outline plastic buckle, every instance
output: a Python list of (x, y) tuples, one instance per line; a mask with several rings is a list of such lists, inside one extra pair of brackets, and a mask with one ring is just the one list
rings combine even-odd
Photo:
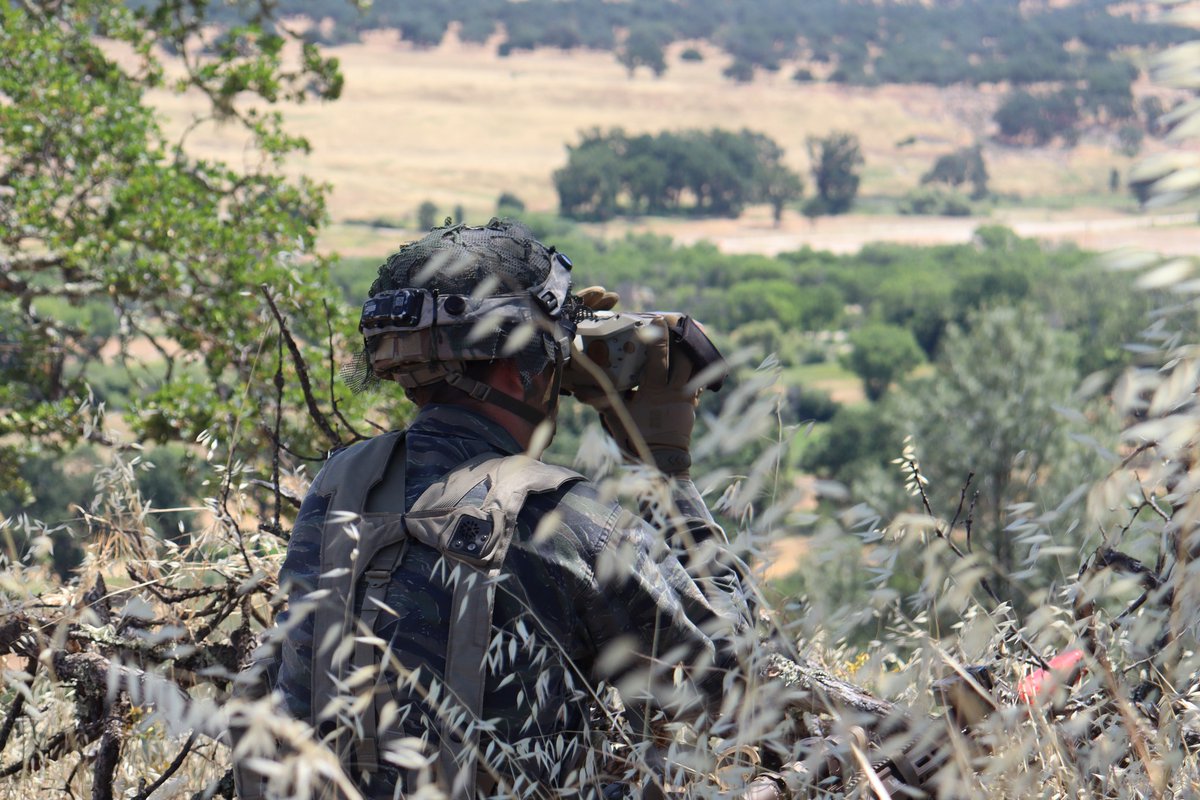
[(379, 588), (388, 584), (392, 575), (389, 571), (380, 569), (371, 569), (364, 573), (366, 584), (369, 588)]
[(374, 773), (378, 771), (380, 767), (378, 755), (379, 755), (375, 738), (364, 738), (359, 741), (354, 760), (354, 766), (361, 771), (369, 773)]
[(473, 398), (480, 401), (485, 401), (491, 392), (491, 387), (481, 382), (476, 382), (467, 393)]

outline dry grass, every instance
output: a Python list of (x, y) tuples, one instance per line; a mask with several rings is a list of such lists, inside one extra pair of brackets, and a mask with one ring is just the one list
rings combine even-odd
[[(364, 43), (331, 49), (346, 73), (346, 90), (338, 103), (288, 108), (289, 129), (311, 139), (313, 155), (293, 161), (291, 170), (332, 185), (331, 213), (335, 221), (385, 218), (413, 225), (415, 206), (429, 198), (446, 213), (461, 204), (472, 222), (488, 218), (501, 191), (513, 191), (534, 210), (552, 211), (557, 204), (550, 174), (566, 162), (565, 148), (584, 129), (622, 127), (633, 132), (743, 126), (769, 134), (785, 148), (792, 167), (806, 172), (805, 137), (836, 129), (855, 130), (862, 139), (867, 164), (863, 193), (898, 195), (913, 187), (938, 154), (988, 136), (998, 91), (957, 87), (888, 86), (870, 89), (823, 84), (797, 85), (789, 65), (748, 85), (734, 84), (719, 74), (729, 58), (708, 47), (703, 63), (679, 61), (680, 44), (669, 57), (670, 69), (662, 79), (641, 71), (631, 79), (610, 53), (543, 51), (499, 58), (491, 46), (464, 45), (451, 38), (434, 50), (416, 50), (387, 33), (376, 33)], [(765, 209), (755, 209), (738, 221), (653, 221), (652, 226), (686, 241), (712, 238), (731, 251), (777, 252), (806, 244), (842, 252), (859, 248), (864, 241), (887, 239), (924, 243), (966, 240), (979, 221), (872, 217), (821, 221), (815, 228), (799, 215), (789, 216), (780, 230), (773, 229)], [(995, 191), (1030, 196), (1076, 195), (1105, 192), (1110, 168), (1126, 169), (1130, 161), (1100, 143), (1085, 143), (1073, 150), (989, 148), (987, 153)], [(231, 129), (204, 124), (189, 135), (189, 145), (196, 153), (242, 163), (245, 143)], [(331, 232), (325, 244), (342, 252), (380, 252), (405, 238), (403, 232), (369, 232), (356, 227)], [(177, 134), (200, 104), (199, 99), (162, 93), (151, 98), (166, 114), (168, 131)], [(1112, 237), (1093, 235), (1096, 225), (1069, 225), (1060, 235), (1090, 246), (1108, 246)], [(1036, 225), (1019, 214), (999, 214), (996, 221), (1011, 222), (1037, 235)], [(1155, 238), (1122, 230), (1114, 237), (1124, 243), (1153, 244)], [(1121, 216), (1115, 211), (1091, 211), (1092, 221)], [(1198, 241), (1189, 236), (1174, 249), (1194, 249)], [(1054, 212), (1049, 220), (1071, 220), (1072, 213)], [(603, 233), (621, 233), (625, 227), (615, 224)], [(900, 148), (897, 143), (912, 137), (915, 143)]]

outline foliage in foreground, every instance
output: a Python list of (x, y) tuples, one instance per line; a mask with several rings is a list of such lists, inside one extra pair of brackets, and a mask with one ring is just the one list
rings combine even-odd
[[(180, 0), (135, 9), (114, 0), (0, 4), (0, 410), (0, 481), (8, 511), (29, 507), (47, 488), (34, 468), (39, 458), (64, 457), (82, 443), (107, 449), (123, 440), (112, 428), (130, 427), (138, 446), (178, 442), (190, 445), (203, 433), (222, 447), (220, 458), (229, 471), (248, 461), (257, 465), (279, 435), (297, 435), (283, 471), (356, 436), (337, 419), (272, 416), (266, 409), (307, 404), (316, 390), (325, 401), (334, 390), (327, 366), (313, 356), (340, 342), (353, 325), (331, 297), (325, 261), (311, 253), (318, 227), (324, 220), (324, 187), (281, 176), (283, 159), (308, 144), (287, 134), (268, 102), (333, 99), (342, 85), (336, 62), (261, 22), (221, 31), (206, 24), (203, 5)], [(240, 169), (190, 156), (185, 140), (168, 141), (144, 95), (160, 88), (200, 93), (210, 101), (191, 127), (220, 122), (247, 136), (247, 164)], [(307, 310), (282, 339), (267, 336), (296, 307)], [(314, 368), (286, 382), (272, 377), (305, 357)], [(29, 537), (23, 532), (13, 540), (19, 551)], [(123, 420), (105, 402), (120, 402)]]
[[(866, 596), (854, 605), (825, 593), (762, 600), (762, 642), (750, 643), (742, 673), (727, 678), (728, 699), (719, 718), (664, 724), (656, 738), (671, 775), (692, 796), (715, 796), (735, 790), (763, 769), (797, 758), (815, 773), (828, 754), (840, 764), (851, 794), (868, 793), (869, 770), (900, 748), (937, 746), (948, 759), (936, 782), (944, 796), (1186, 796), (1200, 779), (1200, 719), (1196, 719), (1198, 588), (1193, 578), (1200, 497), (1193, 484), (1199, 363), (1192, 346), (1170, 338), (1122, 377), (1113, 394), (1114, 408), (1128, 421), (1107, 475), (1087, 489), (1087, 508), (1013, 509), (1014, 522), (986, 537), (987, 515), (971, 501), (947, 500), (930, 486), (915, 446), (902, 452), (897, 468), (908, 478), (911, 504), (892, 519), (881, 520), (860, 507), (813, 532), (808, 570), (849, 569), (850, 580), (865, 582)], [(93, 535), (78, 579), (63, 585), (44, 569), (46, 543), (42, 538), (4, 571), (0, 653), (5, 659), (0, 735), (0, 798), (63, 785), (97, 796), (186, 796), (227, 791), (229, 753), (220, 739), (231, 718), (250, 727), (257, 749), (286, 744), (271, 771), (273, 785), (285, 795), (305, 796), (314, 782), (338, 775), (335, 762), (269, 702), (229, 701), (231, 680), (277, 612), (276, 575), (289, 518), (265, 512), (238, 475), (215, 482), (208, 515), (181, 545), (163, 540), (145, 524), (151, 514), (135, 487), (136, 462), (119, 460), (99, 476), (87, 519)], [(698, 478), (726, 519), (737, 550), (749, 562), (769, 562), (774, 545), (807, 523), (795, 510), (801, 494), (777, 483), (780, 450), (769, 447), (742, 469), (713, 471)], [(739, 451), (751, 440), (787, 441), (778, 424), (780, 400), (769, 365), (744, 377), (695, 445), (700, 457)], [(634, 736), (602, 694), (597, 699), (609, 737), (590, 762), (596, 774), (633, 783), (654, 779), (648, 742)], [(949, 719), (934, 680), (962, 672), (970, 664), (986, 664), (995, 683), (969, 735)], [(1084, 671), (1045, 703), (1026, 704), (1015, 698), (1022, 677), (1066, 649), (1080, 649)], [(593, 425), (581, 448), (582, 466), (626, 495), (648, 491), (636, 476), (613, 470), (611, 446)], [(854, 700), (815, 688), (839, 672), (891, 701)], [(391, 751), (397, 762), (420, 768), (432, 755), (409, 739)], [(778, 650), (796, 657), (803, 677), (787, 684)], [(1088, 531), (1089, 548), (1063, 547), (1076, 526)], [(677, 673), (674, 703), (686, 697), (686, 680)], [(785, 782), (800, 783), (806, 776), (790, 769)], [(553, 758), (550, 747), (527, 757)], [(755, 691), (740, 693), (746, 675)]]
[[(290, 144), (238, 104), (243, 89), (276, 94), (281, 42), (255, 26), (217, 42), (185, 3), (160, 15), (95, 3), (4, 6), (1, 85), (7, 102), (0, 104), (2, 176), (5, 180), (4, 311), (31, 340), (5, 341), (5, 385), (28, 388), (3, 397), (3, 447), (54, 451), (82, 438), (113, 449), (111, 460), (76, 502), (86, 559), (69, 581), (52, 572), (52, 530), (26, 514), (6, 517), (0, 527), (4, 564), (0, 580), (0, 798), (43, 796), (55, 790), (98, 799), (229, 795), (229, 752), (222, 738), (232, 716), (247, 724), (264, 750), (279, 741), (291, 747), (272, 770), (276, 787), (302, 797), (313, 781), (337, 775), (337, 767), (303, 727), (269, 706), (229, 700), (232, 679), (278, 611), (275, 580), (295, 497), (307, 484), (304, 460), (349, 437), (347, 421), (361, 418), (335, 390), (328, 364), (342, 345), (338, 317), (313, 316), (323, 297), (318, 266), (275, 258), (295, 241), (308, 247), (320, 192), (277, 181), (270, 157)], [(825, 573), (821, 590), (763, 599), (762, 634), (799, 659), (814, 661), (892, 700), (853, 704), (816, 671), (789, 685), (768, 646), (753, 642), (744, 669), (754, 692), (730, 675), (722, 717), (655, 727), (674, 782), (701, 796), (732, 792), (762, 767), (801, 757), (817, 770), (813, 736), (821, 736), (862, 795), (873, 764), (912, 740), (949, 742), (941, 790), (955, 796), (1187, 795), (1196, 785), (1196, 591), (1195, 391), (1200, 369), (1187, 330), (1161, 317), (1152, 343), (1115, 386), (1112, 406), (1127, 422), (1121, 447), (1109, 454), (1109, 475), (1089, 488), (1087, 505), (1020, 505), (998, 531), (961, 489), (954, 467), (929, 488), (929, 450), (959, 422), (950, 415), (901, 455), (899, 468), (915, 494), (884, 520), (851, 505), (837, 522), (814, 522), (781, 471), (790, 440), (770, 362), (747, 372), (710, 413), (696, 456), (715, 466), (699, 476), (747, 562), (769, 562), (777, 542), (815, 524), (806, 570)], [(161, 141), (140, 93), (159, 80), (152, 42), (161, 36), (179, 52), (216, 54), (216, 61), (195, 62), (186, 83), (208, 92), (215, 113), (241, 115), (268, 157), (262, 175), (192, 161)], [(165, 538), (142, 480), (141, 442), (193, 438), (206, 487), (179, 537)], [(134, 441), (124, 441), (86, 396), (87, 373), (110, 339), (123, 354), (137, 340), (157, 344), (158, 375), (130, 370), (137, 384)], [(932, 678), (981, 661), (995, 675), (997, 707), (969, 738), (945, 721)], [(1013, 699), (1018, 680), (1052, 653), (1080, 647), (1087, 672), (1048, 708), (1028, 709)], [(618, 709), (596, 698), (608, 728), (596, 770), (633, 783), (652, 779), (650, 743), (630, 735)], [(613, 469), (611, 448), (593, 426), (579, 446), (585, 470), (615, 478), (617, 493), (639, 494), (639, 481)], [(138, 66), (124, 72), (91, 42), (99, 28), (135, 47)], [(896, 254), (880, 247), (842, 284), (848, 292), (871, 282)], [(1028, 246), (992, 230), (972, 256), (981, 260)], [(391, 755), (419, 769), (430, 754), (405, 741)], [(97, 296), (114, 297), (111, 315), (71, 316)], [(946, 315), (929, 328), (971, 359)], [(806, 264), (811, 278), (831, 265), (803, 255), (763, 272)], [(312, 62), (296, 85), (323, 87), (323, 63)], [(1146, 277), (1147, 285), (1168, 285), (1176, 265)], [(950, 374), (931, 378), (937, 390), (958, 390)], [(156, 191), (157, 206), (140, 201), (140, 188)], [(1015, 473), (1040, 486), (1038, 469)], [(981, 270), (979, 293), (997, 276)], [(1090, 544), (1080, 555), (1077, 530)]]

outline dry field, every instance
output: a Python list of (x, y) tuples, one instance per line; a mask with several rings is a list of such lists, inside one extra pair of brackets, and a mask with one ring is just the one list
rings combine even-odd
[[(609, 53), (542, 51), (498, 58), (494, 47), (461, 44), (451, 35), (438, 49), (417, 50), (380, 31), (363, 43), (331, 49), (347, 74), (344, 96), (333, 104), (309, 104), (288, 110), (290, 128), (312, 140), (313, 154), (293, 161), (292, 170), (331, 184), (333, 222), (384, 219), (413, 224), (415, 206), (429, 198), (447, 213), (460, 204), (471, 222), (488, 218), (501, 191), (515, 192), (532, 210), (551, 211), (557, 205), (550, 174), (566, 162), (566, 148), (584, 129), (622, 127), (633, 132), (742, 126), (768, 133), (786, 149), (791, 166), (806, 173), (805, 138), (837, 129), (853, 130), (862, 138), (866, 160), (863, 193), (897, 195), (914, 186), (938, 154), (988, 136), (997, 93), (964, 88), (888, 86), (872, 89), (794, 83), (789, 65), (748, 85), (737, 85), (719, 75), (729, 57), (704, 45), (704, 62), (682, 62), (673, 49), (668, 73), (658, 80), (642, 69), (632, 79)], [(753, 209), (739, 221), (650, 221), (650, 227), (686, 242), (709, 238), (730, 251), (775, 252), (806, 245), (843, 252), (883, 239), (923, 243), (966, 241), (979, 220), (860, 216), (811, 223), (794, 213), (776, 230), (763, 209)], [(987, 156), (995, 191), (1026, 196), (1103, 194), (1112, 166), (1124, 171), (1130, 162), (1105, 145), (1086, 142), (1073, 150), (988, 147)], [(1195, 252), (1200, 238), (1188, 219), (1138, 220), (1111, 209), (1064, 212), (1001, 211), (990, 219), (1012, 225), (1021, 233), (1077, 241), (1093, 248), (1130, 243), (1181, 252)], [(382, 254), (411, 231), (371, 231), (356, 225), (331, 229), (324, 244), (343, 253)], [(238, 163), (245, 158), (244, 141), (229, 128), (204, 125), (189, 133), (188, 144), (197, 153)], [(199, 105), (196, 98), (156, 93), (152, 98), (165, 113), (168, 131), (179, 133)], [(618, 235), (629, 227), (621, 222), (598, 229), (604, 235)]]

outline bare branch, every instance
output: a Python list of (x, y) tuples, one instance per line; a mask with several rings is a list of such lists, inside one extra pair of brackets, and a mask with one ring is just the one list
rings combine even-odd
[[(22, 692), (17, 692), (12, 705), (6, 715), (3, 723), (0, 727), (0, 754), (5, 748), (17, 721), (23, 713), (26, 699), (26, 694)], [(26, 682), (27, 687), (32, 681), (32, 677), (36, 674), (38, 663), (37, 658), (30, 658), (27, 662), (27, 671), (30, 676), (30, 680)]]
[(147, 787), (136, 795), (133, 800), (148, 800), (149, 797), (178, 771), (185, 761), (197, 739), (197, 732), (192, 732), (180, 751), (160, 776)]
[(129, 702), (122, 692), (108, 710), (103, 727), (103, 731), (93, 766), (93, 776), (91, 800), (113, 800), (113, 778), (121, 756), (121, 748), (125, 718), (129, 710)]
[(291, 354), (301, 385), (310, 417), (334, 447), (340, 447), (344, 442), (332, 427), (324, 413), (320, 410), (314, 395), (306, 364), (282, 314), (279, 310), (267, 286), (263, 284), (261, 291), (280, 327), (280, 332)]
[(327, 300), (323, 300), (327, 330), (327, 348), (329, 363), (329, 397), (332, 409), (337, 418), (350, 432), (356, 441), (366, 438), (355, 429), (344, 416), (339, 409), (334, 391), (335, 383), (335, 372), (333, 334), (329, 305)]

